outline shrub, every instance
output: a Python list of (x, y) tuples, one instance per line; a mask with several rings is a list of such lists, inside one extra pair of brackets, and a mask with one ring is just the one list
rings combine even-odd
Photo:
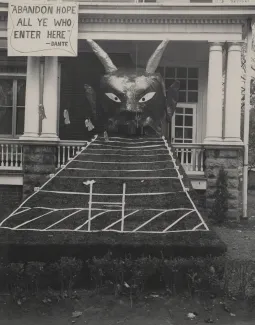
[(62, 257), (60, 260), (52, 264), (51, 265), (52, 272), (54, 273), (54, 270), (57, 274), (61, 292), (61, 294), (63, 297), (66, 291), (68, 295), (70, 297), (71, 297), (73, 288), (76, 282), (76, 280), (81, 271), (83, 266), (83, 262), (82, 261), (75, 258), (66, 257)]
[[(93, 282), (95, 289), (107, 289), (107, 293), (111, 292), (116, 295), (128, 295), (132, 306), (134, 297), (137, 297), (146, 290), (157, 289), (162, 289), (169, 294), (175, 295), (184, 291), (188, 291), (191, 296), (200, 292), (207, 292), (219, 294), (227, 294), (233, 296), (239, 296), (243, 298), (250, 298), (255, 296), (255, 263), (248, 261), (239, 261), (231, 260), (225, 257), (189, 258), (160, 258), (144, 257), (133, 259), (128, 256), (124, 258), (115, 258), (109, 253), (101, 258), (93, 258), (85, 262), (74, 258), (63, 257), (56, 262), (44, 263), (39, 262), (0, 264), (1, 286), (1, 290), (8, 290), (14, 299), (20, 299), (29, 294), (33, 294), (49, 288), (54, 289), (60, 289), (62, 298), (69, 297), (73, 297), (72, 292), (77, 283), (78, 278), (87, 280), (89, 274)], [(91, 287), (91, 283), (83, 283), (82, 284)], [(155, 286), (151, 287), (154, 282)]]
[(227, 220), (228, 204), (228, 197), (229, 197), (227, 181), (227, 173), (222, 166), (221, 168), (218, 175), (216, 186), (216, 190), (214, 194), (214, 202), (210, 216), (215, 222), (219, 224), (223, 223)]

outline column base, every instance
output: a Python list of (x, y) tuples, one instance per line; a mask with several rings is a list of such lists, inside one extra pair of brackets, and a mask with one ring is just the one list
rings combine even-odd
[(218, 144), (223, 143), (223, 139), (220, 137), (206, 137), (203, 142), (205, 144)]
[(43, 141), (60, 141), (60, 138), (55, 134), (49, 134), (43, 133), (45, 134), (41, 134), (39, 138), (38, 139), (38, 140)]
[(243, 142), (240, 138), (236, 137), (238, 138), (232, 137), (227, 137), (225, 138), (224, 139), (224, 145), (225, 143), (230, 144), (237, 144), (242, 145), (243, 143)]
[(38, 140), (39, 136), (39, 134), (35, 133), (27, 133), (23, 134), (23, 135), (19, 137), (19, 140)]

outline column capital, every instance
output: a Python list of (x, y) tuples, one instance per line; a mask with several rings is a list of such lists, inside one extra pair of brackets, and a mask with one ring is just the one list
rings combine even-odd
[(241, 46), (245, 43), (241, 42), (227, 42), (228, 46), (228, 52), (233, 51), (241, 51)]
[(209, 42), (209, 51), (222, 51), (223, 49), (224, 42), (218, 42), (214, 41), (216, 42)]

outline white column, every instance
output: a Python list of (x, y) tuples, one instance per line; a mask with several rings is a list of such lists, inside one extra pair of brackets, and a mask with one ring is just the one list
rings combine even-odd
[(43, 102), (46, 118), (42, 122), (42, 128), (41, 139), (46, 140), (59, 140), (57, 133), (58, 103), (58, 57), (45, 57), (44, 80), (44, 85)]
[(206, 131), (206, 136), (204, 142), (209, 143), (222, 142), (222, 110), (223, 106), (222, 99), (222, 76), (223, 60), (223, 56), (222, 43), (210, 43), (209, 56), (208, 82), (207, 101), (207, 108)]
[(39, 94), (40, 62), (40, 58), (36, 57), (28, 57), (27, 62), (27, 70), (26, 85), (25, 108), (24, 134), (19, 138), (26, 140), (30, 140), (34, 138), (38, 138), (39, 128)]
[(240, 135), (241, 129), (240, 130), (241, 122), (241, 66), (241, 43), (229, 43), (228, 50), (228, 59), (227, 64), (226, 83), (225, 103), (224, 126), (224, 141), (229, 142), (241, 143)]

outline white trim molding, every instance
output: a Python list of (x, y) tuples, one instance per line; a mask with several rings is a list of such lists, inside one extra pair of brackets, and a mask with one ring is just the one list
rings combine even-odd
[(240, 18), (207, 18), (185, 17), (181, 17), (175, 18), (164, 16), (166, 17), (137, 17), (133, 16), (125, 17), (116, 16), (94, 15), (95, 16), (83, 17), (79, 17), (79, 23), (91, 23), (96, 24), (100, 23), (109, 24), (115, 23), (120, 24), (175, 24), (232, 24), (245, 24), (247, 20)]
[(23, 175), (15, 174), (7, 174), (5, 175), (0, 175), (0, 185), (14, 185), (23, 186)]

